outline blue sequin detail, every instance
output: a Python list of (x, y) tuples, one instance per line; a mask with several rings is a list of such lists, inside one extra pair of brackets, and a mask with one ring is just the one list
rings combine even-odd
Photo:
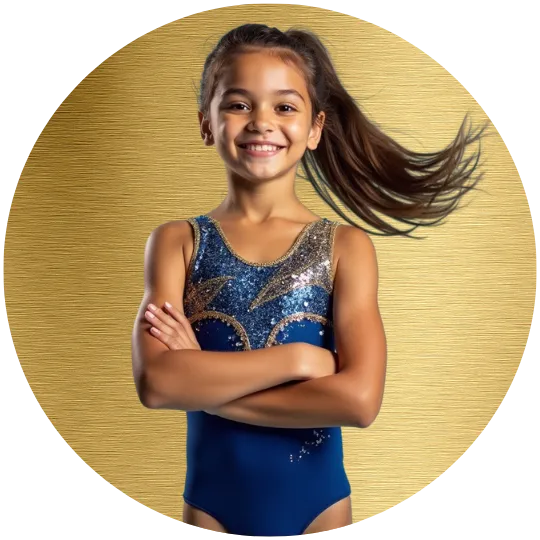
[[(333, 349), (332, 316), (332, 297), (333, 280), (331, 259), (335, 224), (325, 219), (309, 224), (298, 237), (293, 247), (280, 262), (272, 264), (247, 263), (236, 255), (229, 246), (222, 232), (209, 217), (205, 215), (190, 219), (195, 231), (196, 241), (188, 274), (184, 305), (185, 313), (196, 329), (202, 326), (197, 322), (202, 319), (218, 318), (229, 324), (236, 320), (236, 328), (230, 328), (237, 334), (240, 350), (254, 349), (292, 341), (293, 335), (280, 327), (303, 319), (315, 321), (319, 324), (306, 326), (301, 340), (320, 346)], [(214, 350), (215, 342), (198, 340), (203, 349), (207, 345)]]

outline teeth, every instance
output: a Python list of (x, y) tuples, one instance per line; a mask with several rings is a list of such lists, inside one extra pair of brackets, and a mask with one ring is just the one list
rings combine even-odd
[(250, 145), (245, 145), (244, 144), (245, 148), (258, 151), (275, 151), (279, 149), (280, 148), (276, 146), (266, 145), (256, 145), (248, 144)]

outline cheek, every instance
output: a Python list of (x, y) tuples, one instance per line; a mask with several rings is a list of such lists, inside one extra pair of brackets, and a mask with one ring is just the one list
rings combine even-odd
[(240, 121), (235, 121), (233, 119), (222, 123), (220, 127), (220, 137), (224, 144), (228, 145), (234, 143), (234, 140), (238, 138), (239, 133), (243, 130), (243, 125)]
[(292, 122), (288, 124), (283, 128), (289, 138), (293, 142), (301, 142), (306, 140), (309, 134), (309, 131), (306, 125), (302, 122), (298, 121), (299, 122)]

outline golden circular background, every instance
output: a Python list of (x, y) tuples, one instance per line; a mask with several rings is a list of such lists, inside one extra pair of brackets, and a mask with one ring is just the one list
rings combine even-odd
[[(150, 231), (161, 223), (205, 213), (219, 204), (227, 192), (223, 165), (214, 149), (204, 147), (198, 131), (196, 91), (205, 58), (221, 34), (245, 22), (261, 22), (284, 30), (294, 25), (313, 29), (327, 45), (344, 85), (370, 116), (401, 143), (424, 152), (441, 149), (453, 139), (467, 111), (477, 126), (488, 117), (462, 85), (429, 56), (387, 30), (347, 15), (308, 6), (260, 4), (221, 8), (180, 19), (146, 34), (108, 58), (73, 90), (49, 121), (30, 154), (17, 188), (8, 222), (5, 255), (5, 296), (12, 335), (23, 370), (39, 403), (60, 434), (89, 466), (124, 493), (157, 511), (181, 521), (185, 471), (186, 415), (183, 411), (145, 409), (138, 400), (131, 371), (131, 331), (143, 293), (143, 250)], [(353, 521), (357, 522), (392, 507), (425, 487), (453, 464), (482, 432), (505, 396), (522, 357), (531, 324), (535, 289), (535, 254), (532, 222), (524, 189), (505, 143), (492, 127), (495, 134), (482, 142), (485, 177), (480, 185), (486, 192), (471, 192), (464, 198), (470, 203), (440, 227), (416, 230), (427, 240), (372, 236), (378, 253), (380, 278), (379, 299), (388, 342), (388, 365), (385, 395), (380, 415), (370, 429), (343, 428), (345, 464), (353, 491)], [(305, 180), (297, 179), (297, 195), (316, 214), (340, 221)]]

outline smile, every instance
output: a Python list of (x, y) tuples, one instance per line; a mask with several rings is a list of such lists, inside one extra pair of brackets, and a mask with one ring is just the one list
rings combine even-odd
[(270, 145), (239, 145), (239, 148), (243, 150), (247, 154), (254, 157), (270, 157), (275, 155), (285, 147), (272, 146)]

